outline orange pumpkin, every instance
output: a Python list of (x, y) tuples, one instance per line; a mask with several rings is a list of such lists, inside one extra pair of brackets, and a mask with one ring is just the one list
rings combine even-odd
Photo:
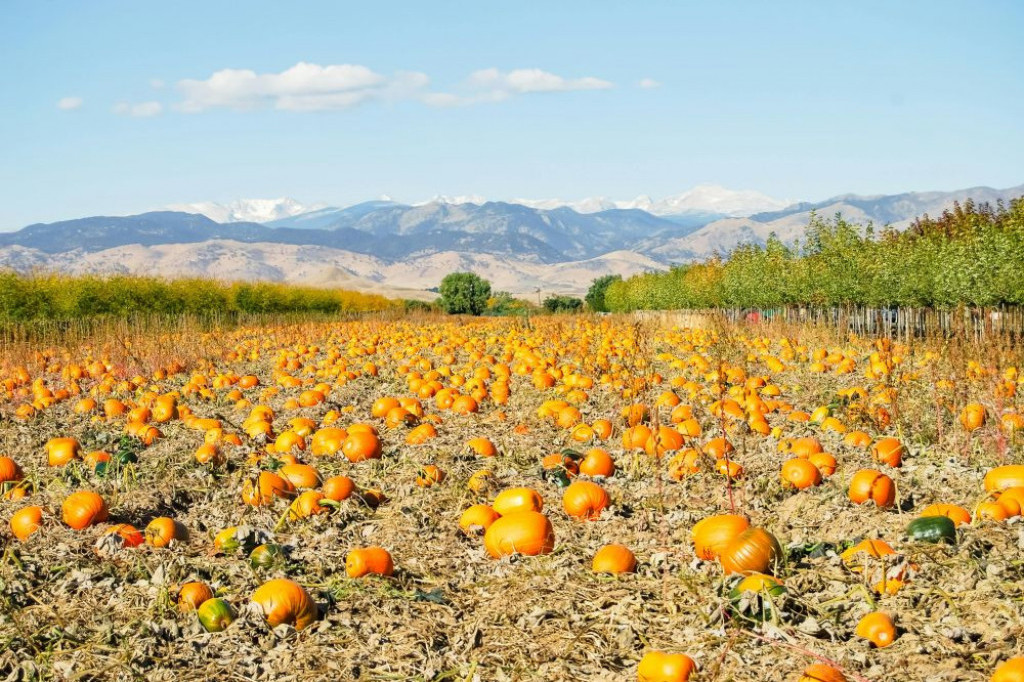
[(0, 458), (0, 487), (5, 483), (22, 481), (23, 473), (19, 465), (11, 458), (5, 456)]
[(1024, 465), (1017, 464), (1000, 466), (992, 469), (987, 473), (984, 479), (984, 486), (986, 491), (1001, 491), (1013, 487), (1024, 487)]
[(895, 501), (896, 490), (895, 485), (891, 478), (877, 470), (869, 469), (862, 469), (853, 475), (848, 492), (849, 499), (856, 504), (863, 504), (869, 501), (874, 501), (879, 508), (887, 508), (892, 507)]
[(373, 459), (380, 459), (382, 452), (382, 445), (376, 434), (368, 431), (356, 430), (350, 427), (348, 437), (343, 441), (342, 451), (348, 460), (355, 463)]
[(324, 427), (313, 433), (310, 444), (310, 451), (313, 456), (325, 456), (334, 455), (341, 451), (345, 440), (349, 434), (345, 429), (337, 427)]
[(73, 460), (79, 458), (81, 454), (81, 447), (79, 443), (75, 438), (65, 437), (53, 438), (46, 443), (46, 450), (49, 466), (54, 467), (65, 466)]
[(940, 503), (930, 505), (920, 512), (919, 516), (923, 517), (940, 516), (945, 516), (951, 519), (956, 526), (971, 523), (971, 514), (964, 508), (956, 505)]
[(303, 630), (318, 619), (318, 608), (304, 588), (294, 581), (287, 579), (274, 579), (263, 584), (252, 594), (251, 601), (260, 607), (268, 624), (273, 627), (283, 624), (291, 625), (298, 630)]
[(583, 520), (595, 520), (599, 518), (602, 510), (609, 505), (610, 499), (606, 491), (600, 486), (590, 481), (575, 481), (567, 487), (563, 495), (563, 507), (567, 514), (572, 517)]
[(501, 517), (518, 512), (530, 511), (539, 512), (543, 509), (543, 501), (541, 495), (533, 489), (524, 487), (518, 487), (501, 491), (495, 498), (491, 506)]
[(122, 546), (130, 548), (139, 546), (145, 542), (145, 537), (143, 533), (130, 524), (116, 524), (105, 531), (104, 535), (117, 535), (120, 539)]
[(871, 448), (872, 457), (876, 462), (883, 463), (894, 468), (902, 466), (902, 459), (905, 452), (905, 447), (898, 439), (890, 437), (880, 439), (873, 444)]
[(338, 502), (348, 499), (355, 489), (355, 485), (351, 478), (339, 475), (331, 477), (324, 481), (321, 490), (323, 494), (324, 498)]
[(584, 458), (579, 465), (579, 472), (593, 478), (613, 476), (615, 471), (615, 464), (610, 454), (605, 450), (601, 448), (592, 448), (586, 452)]
[(777, 539), (773, 535), (762, 528), (752, 527), (744, 531), (730, 542), (720, 554), (719, 559), (726, 573), (746, 573), (751, 572), (768, 573), (783, 554)]
[(892, 644), (896, 637), (895, 626), (890, 616), (882, 612), (872, 612), (861, 618), (856, 627), (855, 632), (857, 636), (867, 639), (879, 648), (887, 647)]
[(991, 677), (989, 682), (1024, 682), (1024, 657), (1015, 657), (1004, 662), (998, 666)]
[(749, 522), (745, 517), (732, 514), (723, 514), (709, 517), (702, 520), (693, 526), (691, 533), (698, 558), (706, 560), (713, 560), (718, 558), (730, 542), (749, 528)]
[(481, 531), (486, 531), (494, 521), (501, 517), (492, 507), (485, 504), (476, 504), (466, 509), (461, 516), (459, 522), (459, 526), (463, 533), (469, 535)]
[(186, 533), (183, 527), (174, 520), (168, 517), (159, 517), (154, 519), (146, 526), (145, 533), (145, 537), (146, 543), (154, 547), (167, 547), (173, 539), (179, 542), (184, 541)]
[(793, 458), (784, 462), (782, 469), (782, 477), (784, 484), (791, 486), (797, 489), (804, 489), (815, 486), (820, 485), (821, 481), (821, 473), (815, 465), (806, 459)]
[(386, 549), (375, 546), (351, 550), (346, 557), (346, 574), (351, 578), (357, 578), (372, 574), (374, 575), (391, 576), (394, 570), (393, 560), (390, 554)]
[(108, 517), (108, 512), (106, 504), (102, 497), (91, 491), (77, 491), (68, 496), (62, 504), (62, 517), (66, 525), (76, 530), (82, 530), (95, 523), (106, 521)]
[(322, 482), (321, 477), (317, 469), (309, 465), (293, 463), (281, 466), (277, 473), (297, 489), (312, 489), (320, 486)]
[(798, 682), (847, 682), (847, 679), (843, 673), (834, 667), (821, 663), (814, 663), (805, 668)]
[(10, 520), (10, 528), (15, 537), (22, 541), (26, 540), (40, 528), (42, 524), (42, 508), (38, 506), (30, 506), (24, 508), (13, 514)]
[(608, 544), (599, 549), (592, 560), (592, 571), (596, 573), (609, 573), (614, 574), (631, 573), (636, 570), (637, 561), (635, 555), (629, 548), (619, 544)]
[(685, 654), (677, 653), (669, 653), (651, 650), (642, 657), (638, 667), (638, 682), (687, 682), (696, 668), (694, 660)]
[(211, 588), (203, 582), (188, 582), (180, 588), (177, 602), (180, 611), (194, 611), (205, 601), (214, 597), (214, 594)]
[(497, 558), (514, 554), (521, 554), (531, 556), (550, 553), (553, 549), (555, 540), (552, 526), (546, 516), (536, 511), (521, 511), (504, 515), (493, 522), (487, 530), (484, 537), (485, 548), (492, 557)]
[(292, 483), (273, 472), (263, 471), (254, 479), (250, 478), (245, 481), (242, 490), (242, 498), (245, 503), (254, 506), (263, 506), (271, 504), (275, 497), (289, 498), (294, 496), (296, 491)]
[(965, 430), (971, 432), (983, 427), (987, 420), (987, 412), (984, 406), (979, 403), (970, 403), (964, 407), (959, 416), (959, 420)]
[(481, 457), (493, 457), (497, 455), (497, 449), (490, 439), (482, 437), (470, 439), (466, 444), (469, 449), (477, 455)]

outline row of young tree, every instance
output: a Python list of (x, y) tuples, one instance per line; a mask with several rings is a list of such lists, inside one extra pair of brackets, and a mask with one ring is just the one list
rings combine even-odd
[(125, 317), (138, 314), (173, 315), (204, 315), (234, 313), (258, 314), (267, 313), (333, 313), (374, 311), (398, 307), (401, 303), (381, 296), (345, 290), (316, 288), (264, 282), (232, 284), (197, 278), (175, 279), (128, 275), (103, 276), (97, 275), (69, 276), (50, 274), (22, 274), (12, 271), (0, 271), (0, 321), (63, 320), (98, 316)]
[(827, 306), (916, 306), (949, 307), (961, 304), (981, 306), (1024, 305), (1024, 198), (994, 207), (969, 201), (957, 205), (936, 218), (922, 217), (902, 232), (887, 227), (876, 233), (873, 227), (850, 223), (840, 215), (830, 219), (812, 215), (802, 240), (789, 247), (773, 235), (763, 244), (738, 245), (727, 257), (715, 256), (703, 262), (675, 266), (668, 272), (643, 274), (609, 283), (604, 293), (603, 307), (610, 311), (728, 307), (771, 308), (790, 305)]

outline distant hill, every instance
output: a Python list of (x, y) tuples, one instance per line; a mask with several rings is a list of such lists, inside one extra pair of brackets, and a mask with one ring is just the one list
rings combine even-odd
[(921, 214), (937, 215), (957, 201), (996, 202), (1024, 196), (1024, 185), (1002, 190), (980, 187), (950, 192), (916, 192), (885, 196), (846, 195), (745, 216), (689, 210), (720, 195), (722, 211), (766, 203), (758, 196), (721, 195), (712, 191), (689, 202), (678, 200), (672, 206), (689, 206), (688, 212), (658, 216), (638, 208), (607, 208), (583, 213), (566, 206), (539, 207), (507, 202), (437, 200), (414, 206), (383, 199), (341, 208), (326, 207), (280, 216), (302, 205), (289, 199), (235, 206), (233, 216), (255, 212), (278, 216), (264, 223), (243, 221), (219, 222), (198, 213), (159, 211), (132, 216), (101, 216), (28, 226), (16, 232), (0, 233), (0, 265), (20, 270), (53, 269), (69, 272), (130, 272), (206, 276), (227, 279), (258, 279), (353, 286), (367, 290), (411, 291), (435, 288), (444, 275), (456, 269), (470, 269), (489, 278), (497, 289), (521, 293), (583, 293), (592, 279), (605, 274), (630, 275), (729, 251), (740, 243), (763, 243), (773, 232), (788, 243), (800, 238), (813, 210), (828, 217), (840, 212), (851, 221), (903, 228)]

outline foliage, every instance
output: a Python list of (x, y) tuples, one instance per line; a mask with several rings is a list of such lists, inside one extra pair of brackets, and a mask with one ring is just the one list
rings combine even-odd
[(981, 306), (1024, 304), (1024, 198), (994, 207), (967, 202), (943, 213), (939, 218), (922, 217), (902, 233), (888, 227), (877, 234), (872, 225), (862, 226), (847, 221), (839, 214), (829, 220), (813, 214), (801, 242), (789, 247), (772, 234), (763, 245), (746, 243), (735, 248), (728, 257), (677, 266), (667, 272), (643, 274), (608, 284), (604, 301), (609, 310), (706, 308), (719, 306), (769, 308), (788, 305), (836, 306), (851, 305), (883, 306), (887, 305), (952, 307), (961, 304)]
[(487, 300), (486, 310), (485, 314), (491, 316), (521, 315), (535, 307), (526, 300), (514, 297), (510, 292), (500, 291), (495, 293)]
[(202, 315), (233, 313), (276, 313), (309, 312), (325, 313), (358, 312), (392, 308), (396, 303), (381, 296), (350, 291), (296, 286), (274, 283), (227, 283), (195, 278), (169, 280), (153, 277), (126, 275), (103, 276), (97, 275), (70, 276), (53, 274), (21, 274), (9, 270), (0, 272), (0, 320), (21, 321), (55, 319), (66, 320), (100, 316), (127, 317), (137, 314)]
[(473, 273), (467, 272), (455, 272), (445, 276), (440, 285), (439, 290), (441, 296), (438, 302), (442, 309), (449, 314), (464, 314), (479, 315), (483, 313), (491, 294), (490, 282)]
[(621, 281), (622, 279), (621, 275), (606, 275), (593, 280), (593, 281), (585, 297), (585, 302), (590, 310), (596, 312), (608, 312), (609, 310), (606, 304), (605, 298), (608, 287), (614, 282)]
[(542, 306), (549, 312), (553, 313), (562, 312), (577, 312), (583, 309), (583, 300), (576, 297), (559, 295), (554, 295), (545, 299)]

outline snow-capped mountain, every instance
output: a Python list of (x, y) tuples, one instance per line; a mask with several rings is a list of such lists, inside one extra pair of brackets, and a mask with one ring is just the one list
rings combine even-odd
[(165, 207), (161, 210), (173, 211), (203, 215), (219, 223), (250, 222), (265, 223), (319, 210), (326, 207), (326, 204), (317, 204), (307, 205), (287, 197), (275, 199), (243, 199), (224, 204), (213, 202), (202, 202), (183, 204), (174, 204)]
[(730, 217), (746, 217), (757, 213), (780, 210), (788, 206), (792, 202), (779, 200), (753, 190), (732, 190), (713, 184), (701, 184), (680, 194), (667, 197), (657, 201), (646, 195), (641, 195), (631, 200), (612, 200), (605, 197), (586, 198), (578, 201), (513, 199), (512, 202), (536, 208), (548, 209), (567, 207), (581, 213), (594, 213), (611, 209), (639, 209), (658, 216), (666, 216), (690, 214), (703, 214)]

